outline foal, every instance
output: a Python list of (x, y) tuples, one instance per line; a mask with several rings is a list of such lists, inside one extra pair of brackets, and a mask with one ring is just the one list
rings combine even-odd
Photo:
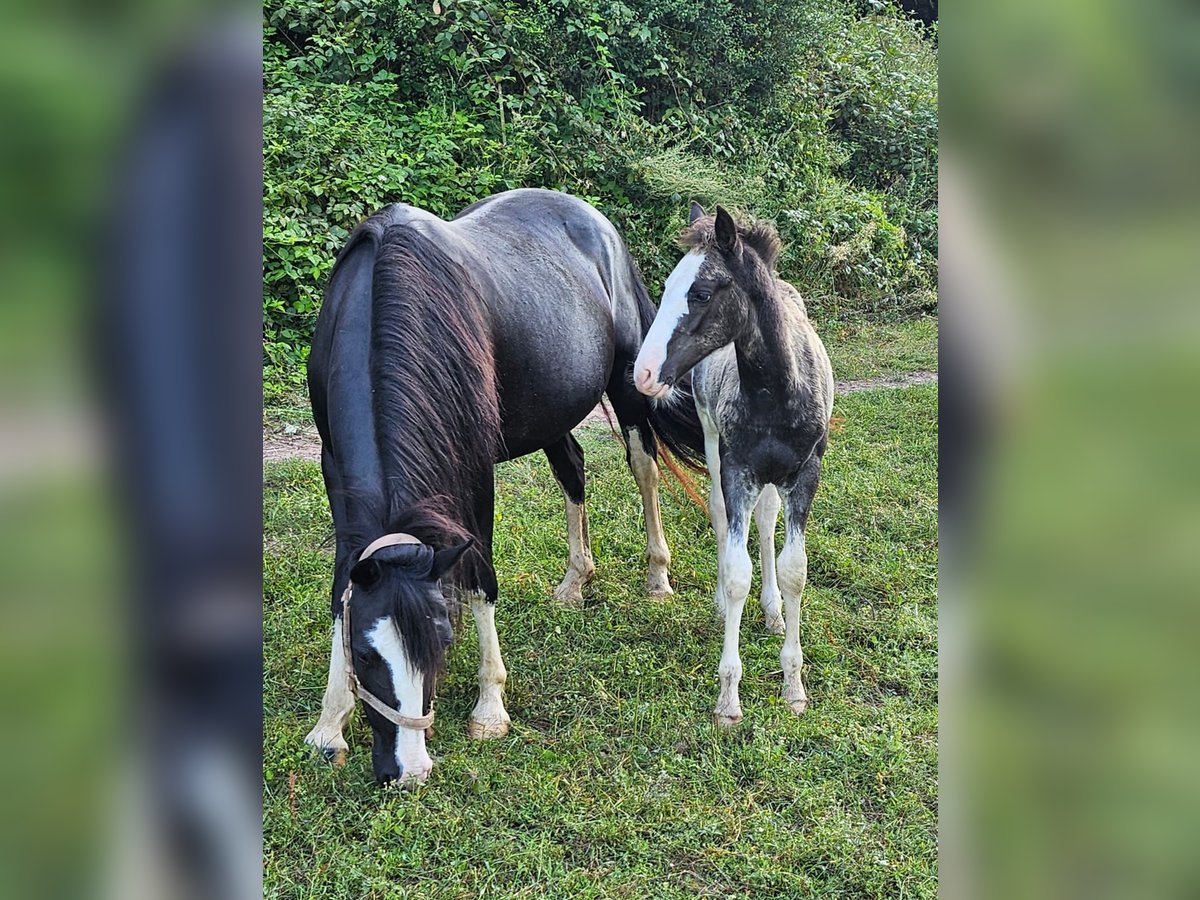
[[(743, 718), (738, 691), (742, 670), (738, 645), (740, 621), (751, 584), (751, 560), (746, 547), (752, 509), (759, 533), (762, 573), (762, 605), (769, 631), (786, 635), (781, 653), (784, 698), (797, 715), (808, 703), (801, 676), (802, 656), (799, 640), (800, 599), (806, 579), (805, 525), (817, 486), (833, 403), (833, 377), (828, 355), (808, 319), (800, 294), (774, 272), (780, 248), (777, 234), (763, 223), (741, 230), (722, 207), (711, 217), (693, 202), (689, 226), (679, 240), (688, 251), (667, 280), (660, 309), (634, 364), (635, 385), (642, 393), (662, 401), (694, 366), (692, 385), (704, 435), (706, 460), (712, 479), (710, 513), (717, 540), (718, 568), (716, 604), (726, 623), (719, 671), (720, 689), (715, 711), (716, 724), (730, 726)], [(786, 539), (776, 567), (773, 533), (781, 502), (785, 511)]]

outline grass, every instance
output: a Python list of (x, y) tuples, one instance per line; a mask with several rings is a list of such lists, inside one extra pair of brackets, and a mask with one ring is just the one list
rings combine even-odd
[(819, 329), (830, 356), (836, 380), (856, 380), (886, 377), (921, 371), (938, 371), (938, 320), (929, 316), (916, 319), (893, 323), (878, 323), (862, 321), (831, 323)]
[(369, 729), (360, 715), (347, 731), (352, 755), (342, 770), (317, 761), (302, 742), (319, 709), (328, 657), (329, 519), (318, 467), (301, 461), (272, 465), (265, 475), (265, 882), (268, 896), (281, 897), (934, 897), (937, 890), (937, 395), (935, 385), (840, 396), (836, 410), (846, 423), (831, 445), (809, 528), (810, 575), (801, 622), (810, 710), (796, 718), (778, 698), (780, 638), (765, 634), (754, 590), (742, 629), (744, 723), (725, 733), (711, 724), (721, 632), (711, 604), (716, 569), (713, 542), (704, 515), (675, 492), (663, 491), (676, 595), (662, 602), (645, 597), (640, 510), (620, 447), (601, 429), (580, 432), (588, 456), (590, 525), (599, 573), (581, 608), (563, 608), (550, 598), (567, 556), (560, 494), (541, 455), (506, 464), (497, 471), (497, 560), (501, 586), (497, 619), (509, 676), (507, 699), (514, 730), (500, 742), (474, 743), (465, 736), (465, 722), (475, 698), (476, 643), (469, 615), (465, 615), (437, 703), (437, 733), (429, 748), (437, 763), (429, 783), (414, 792), (378, 791), (372, 783)]

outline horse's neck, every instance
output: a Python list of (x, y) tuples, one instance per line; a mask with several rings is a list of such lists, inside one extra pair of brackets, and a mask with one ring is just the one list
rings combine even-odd
[(787, 305), (793, 302), (776, 283), (768, 295), (752, 298), (746, 326), (735, 342), (741, 391), (747, 399), (770, 398), (771, 402), (785, 401), (798, 393), (808, 380), (811, 355), (806, 357), (803, 330), (799, 327), (802, 314), (799, 309), (789, 309)]

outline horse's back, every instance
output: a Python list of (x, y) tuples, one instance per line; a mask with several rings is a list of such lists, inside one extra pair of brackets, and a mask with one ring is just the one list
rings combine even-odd
[(610, 377), (617, 346), (640, 340), (629, 256), (615, 228), (596, 209), (569, 195), (539, 189), (523, 189), (495, 195), (467, 208), (446, 227), (469, 248), (477, 263), (474, 269), (486, 283), (484, 294), (491, 320), (504, 421), (505, 447), (510, 458), (540, 449), (572, 429), (596, 406)]

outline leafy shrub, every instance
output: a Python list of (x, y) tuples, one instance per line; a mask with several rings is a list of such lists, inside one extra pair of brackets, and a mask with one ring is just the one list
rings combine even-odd
[(298, 380), (324, 284), (341, 243), (359, 220), (390, 202), (405, 201), (447, 218), (482, 196), (521, 185), (560, 188), (592, 202), (614, 221), (642, 266), (653, 293), (679, 256), (672, 243), (692, 198), (775, 220), (790, 245), (782, 270), (829, 315), (905, 316), (929, 304), (936, 273), (936, 48), (918, 27), (889, 15), (860, 17), (845, 0), (655, 0), (630, 6), (621, 0), (268, 0), (264, 11), (265, 353), (271, 377)]

